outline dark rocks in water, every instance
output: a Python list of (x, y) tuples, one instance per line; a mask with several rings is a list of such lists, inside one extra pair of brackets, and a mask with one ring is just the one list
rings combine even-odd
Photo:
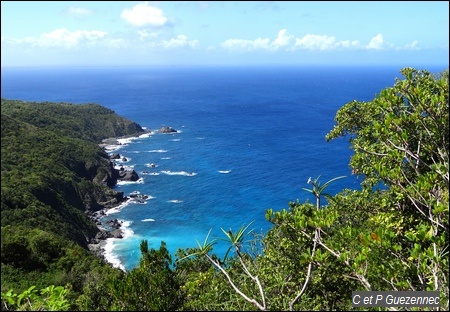
[(137, 203), (145, 203), (145, 199), (146, 200), (150, 198), (150, 196), (143, 194), (130, 194), (129, 196), (131, 200)]
[(122, 171), (117, 171), (118, 173), (118, 180), (127, 181), (138, 181), (139, 179), (139, 177), (137, 173), (133, 170), (120, 170)]
[(165, 126), (163, 127), (159, 130), (159, 132), (164, 133), (175, 133), (178, 131), (170, 127), (166, 126)]
[(115, 154), (110, 155), (109, 158), (112, 159), (120, 159), (120, 154), (115, 153)]
[(115, 219), (106, 221), (106, 223), (112, 227), (112, 228), (117, 229), (121, 227), (121, 225), (122, 221), (121, 223), (117, 218)]
[(111, 233), (114, 238), (123, 238), (122, 233), (120, 229), (115, 229), (117, 230), (112, 231), (112, 233)]

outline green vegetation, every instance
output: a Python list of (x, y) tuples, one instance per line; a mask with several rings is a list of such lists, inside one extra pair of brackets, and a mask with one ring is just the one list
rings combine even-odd
[(107, 200), (121, 195), (109, 188), (114, 183), (114, 173), (107, 154), (98, 145), (103, 138), (136, 134), (144, 131), (139, 125), (116, 115), (113, 111), (94, 104), (78, 105), (50, 103), (31, 103), (1, 99), (1, 227), (2, 290), (11, 289), (20, 293), (33, 286), (42, 289), (52, 284), (60, 286), (72, 284), (74, 296), (82, 290), (85, 277), (95, 267), (109, 266), (88, 251), (88, 244), (98, 231), (96, 225), (86, 216), (86, 212), (99, 210)]
[[(351, 170), (362, 178), (361, 190), (344, 190), (333, 197), (325, 193), (326, 188), (336, 180), (345, 177), (336, 177), (321, 185), (320, 178), (307, 180), (313, 187), (302, 189), (314, 195), (315, 203), (290, 202), (287, 209), (279, 211), (267, 210), (266, 218), (274, 225), (265, 236), (251, 231), (251, 223), (236, 230), (223, 231), (224, 239), (207, 237), (198, 247), (178, 250), (174, 262), (163, 241), (158, 250), (149, 250), (146, 240), (141, 243), (141, 262), (135, 269), (125, 273), (93, 260), (80, 242), (81, 235), (89, 235), (90, 226), (79, 227), (83, 204), (76, 207), (77, 200), (68, 197), (58, 184), (78, 190), (80, 181), (91, 181), (77, 171), (67, 169), (79, 168), (90, 162), (99, 164), (101, 160), (90, 160), (89, 148), (79, 149), (69, 157), (56, 156), (61, 161), (48, 166), (39, 154), (26, 154), (27, 148), (13, 148), (10, 142), (29, 144), (43, 135), (51, 146), (55, 141), (54, 153), (68, 143), (74, 149), (90, 140), (61, 135), (52, 137), (35, 125), (20, 122), (4, 112), (2, 103), (2, 309), (25, 309), (23, 297), (38, 308), (52, 309), (56, 304), (62, 309), (79, 310), (351, 310), (351, 291), (362, 290), (385, 291), (392, 290), (439, 291), (441, 309), (449, 310), (448, 260), (449, 210), (449, 103), (449, 70), (436, 76), (424, 70), (406, 68), (401, 71), (404, 78), (396, 81), (393, 87), (382, 90), (371, 102), (348, 102), (336, 114), (336, 125), (326, 136), (326, 140), (347, 136), (354, 153), (350, 160)], [(222, 260), (214, 254), (214, 245), (225, 242), (230, 249)], [(44, 187), (52, 188), (53, 199), (49, 200), (38, 196)], [(46, 292), (33, 295), (34, 289), (47, 289), (49, 284), (55, 295)], [(3, 133), (3, 120), (7, 121), (8, 136)], [(10, 148), (8, 153), (3, 151), (4, 144)], [(24, 168), (23, 162), (36, 167)], [(86, 158), (76, 158), (83, 151)], [(56, 177), (60, 183), (51, 184)], [(60, 205), (57, 210), (52, 204)]]
[(2, 301), (4, 305), (2, 308), (6, 310), (10, 310), (51, 311), (67, 311), (70, 306), (65, 296), (70, 292), (70, 289), (59, 286), (56, 287), (52, 285), (39, 291), (33, 286), (19, 294), (15, 293), (11, 290), (5, 293), (2, 293)]

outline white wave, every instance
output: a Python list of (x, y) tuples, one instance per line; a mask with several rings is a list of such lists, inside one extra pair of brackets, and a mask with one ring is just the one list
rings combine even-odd
[(119, 181), (115, 184), (120, 185), (137, 184), (142, 184), (144, 183), (144, 179), (142, 178), (140, 178), (136, 181)]
[(126, 270), (124, 266), (121, 262), (117, 256), (113, 251), (114, 247), (114, 241), (118, 238), (106, 238), (106, 243), (104, 247), (104, 254), (103, 254), (106, 261), (110, 263), (114, 267), (119, 268), (123, 271), (125, 272)]
[(135, 191), (131, 193), (130, 192), (129, 201), (131, 202), (141, 204), (146, 204), (148, 199), (154, 199), (155, 197), (148, 195), (140, 195), (140, 192), (136, 191)]
[(181, 203), (184, 201), (176, 199), (174, 200), (169, 200), (166, 202), (173, 203)]
[[(139, 138), (145, 138), (150, 137), (156, 133), (156, 131), (151, 131), (140, 135)], [(146, 128), (145, 130), (147, 130)]]
[(131, 200), (133, 203), (143, 205), (149, 203), (146, 201), (141, 199), (137, 199), (133, 198)]
[(231, 172), (231, 170), (220, 170), (217, 172), (224, 174), (232, 173)]
[[(107, 262), (111, 263), (114, 267), (119, 268), (124, 271), (126, 271), (125, 267), (123, 265), (117, 256), (114, 252), (114, 242), (120, 238), (107, 238), (106, 243), (104, 247), (104, 256)], [(126, 239), (134, 235), (134, 233), (130, 228), (132, 221), (129, 221), (117, 220), (121, 222), (121, 226), (120, 228), (122, 236), (123, 237), (119, 239)]]
[(154, 222), (155, 220), (151, 218), (146, 219), (140, 220), (143, 222)]
[(111, 153), (116, 153), (116, 152), (124, 147), (126, 147), (129, 145), (127, 144), (112, 144), (104, 147), (104, 150), (108, 153), (113, 154)]
[(197, 139), (202, 140), (206, 139), (203, 137), (197, 137)]
[(116, 151), (123, 147), (123, 145), (108, 145), (104, 147), (104, 149), (107, 153), (111, 153)]
[(134, 140), (138, 138), (120, 138), (116, 140), (118, 141), (118, 142), (123, 145), (126, 145), (130, 143)]
[(150, 150), (147, 152), (154, 153), (165, 153), (169, 150), (159, 149), (157, 150)]
[[(116, 163), (121, 163), (121, 164), (125, 163), (129, 163), (132, 158), (131, 157), (123, 156), (121, 154), (121, 157), (117, 159), (112, 160)], [(127, 160), (124, 160), (125, 159)]]
[(194, 176), (198, 174), (194, 172), (179, 171), (177, 172), (170, 171), (164, 170), (160, 172), (168, 175), (177, 175), (190, 176)]
[(155, 175), (160, 175), (160, 173), (156, 172), (142, 171), (141, 174), (146, 175), (153, 175), (157, 176)]
[(151, 168), (155, 168), (159, 166), (153, 163), (148, 163), (146, 164), (145, 165), (145, 166)]
[(126, 201), (122, 203), (116, 207), (109, 209), (105, 210), (105, 215), (108, 215), (116, 213), (120, 211), (125, 207), (129, 205), (130, 201), (128, 200), (126, 200)]
[(161, 159), (167, 160), (172, 158), (170, 157), (163, 157)]
[(132, 221), (117, 220), (122, 222), (121, 225), (120, 229), (121, 229), (123, 239), (129, 238), (130, 237), (134, 235), (134, 231), (130, 229), (130, 225), (132, 224)]
[(121, 171), (133, 171), (134, 169), (134, 165), (130, 166), (118, 165), (116, 164), (114, 167), (114, 169)]
[(175, 142), (177, 141), (180, 141), (180, 139), (174, 139), (170, 140)]
[(134, 166), (136, 165), (124, 165), (126, 166), (119, 164), (120, 165), (116, 164), (115, 163), (114, 169), (118, 170), (122, 170), (129, 171), (134, 170)]

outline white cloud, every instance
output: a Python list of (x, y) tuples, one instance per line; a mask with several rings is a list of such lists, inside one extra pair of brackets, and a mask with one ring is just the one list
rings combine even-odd
[(293, 36), (287, 34), (287, 30), (285, 29), (280, 30), (276, 39), (272, 41), (268, 38), (258, 38), (254, 40), (236, 39), (228, 39), (222, 43), (222, 47), (230, 51), (237, 52), (246, 52), (258, 50), (263, 50), (272, 51), (277, 50), (281, 48), (289, 46), (291, 41), (293, 40)]
[(318, 35), (308, 34), (301, 38), (297, 38), (294, 47), (297, 48), (313, 50), (328, 50), (335, 49), (338, 45), (336, 42), (336, 38), (333, 36), (330, 37), (326, 35)]
[(286, 29), (282, 29), (274, 40), (258, 38), (254, 40), (242, 39), (228, 39), (221, 44), (223, 48), (232, 52), (248, 52), (257, 50), (274, 51), (282, 49), (286, 51), (294, 51), (299, 49), (324, 51), (333, 50), (359, 50), (363, 49), (382, 50), (408, 49), (413, 50), (419, 50), (418, 42), (416, 41), (402, 48), (398, 48), (384, 40), (382, 34), (379, 34), (371, 39), (368, 45), (363, 45), (357, 40), (342, 40), (338, 41), (335, 36), (308, 34), (300, 38), (294, 38), (292, 35), (288, 34)]
[(251, 45), (253, 47), (250, 47), (254, 50), (264, 49), (265, 50), (269, 49), (270, 45), (270, 39), (266, 38), (265, 39), (259, 38), (255, 40), (254, 40)]
[[(127, 34), (123, 33), (110, 34), (99, 30), (81, 30), (71, 31), (64, 28), (42, 34), (38, 37), (29, 37), (21, 39), (2, 37), (2, 48), (17, 46), (36, 48), (52, 48), (79, 49), (93, 47), (111, 49), (124, 49), (130, 47), (137, 49), (147, 50), (151, 48), (156, 50), (195, 49), (199, 48), (199, 41), (195, 39), (190, 39), (185, 35), (181, 34), (173, 36), (167, 28), (155, 29), (149, 28), (145, 29), (141, 28)], [(281, 29), (275, 38), (258, 38), (253, 40), (241, 39), (229, 39), (221, 43), (221, 47), (212, 45), (206, 47), (205, 51), (210, 53), (219, 52), (220, 48), (233, 52), (241, 52), (264, 51), (270, 52), (283, 51), (293, 52), (297, 50), (325, 51), (332, 50), (420, 50), (417, 40), (402, 47), (397, 47), (385, 41), (381, 33), (371, 39), (367, 45), (363, 45), (357, 40), (344, 40), (338, 41), (334, 36), (310, 34), (297, 38), (288, 33), (286, 29)], [(142, 4), (148, 9), (147, 3)]]
[(416, 41), (418, 40), (414, 41), (410, 44), (406, 45), (403, 49), (408, 50), (421, 50), (420, 46), (419, 48), (418, 45), (418, 41)]
[(286, 29), (281, 29), (283, 30), (280, 30), (277, 37), (272, 43), (272, 47), (275, 49), (276, 49), (289, 46), (291, 42), (294, 37), (292, 35), (288, 35)]
[(373, 37), (369, 43), (366, 47), (366, 49), (372, 49), (379, 50), (384, 49), (386, 44), (384, 41), (382, 34), (378, 34), (377, 36)]
[(198, 45), (198, 40), (188, 40), (188, 38), (184, 35), (178, 35), (178, 36), (169, 40), (164, 40), (158, 45), (160, 45), (165, 48), (169, 49), (180, 48), (188, 47), (192, 48), (196, 48)]
[(90, 10), (78, 7), (70, 7), (67, 9), (67, 13), (72, 16), (77, 17), (83, 17), (91, 14), (92, 13)]
[(140, 30), (139, 32), (138, 30), (139, 39), (142, 41), (148, 39), (150, 39), (158, 37), (158, 33), (154, 32), (150, 32), (147, 30)]
[(352, 49), (361, 48), (360, 42), (355, 40), (351, 41), (348, 40), (344, 41), (336, 41), (335, 36), (320, 35), (308, 34), (301, 38), (296, 38), (288, 33), (286, 29), (282, 29), (274, 40), (258, 38), (254, 40), (238, 39), (228, 39), (222, 43), (222, 47), (233, 52), (246, 52), (258, 50), (275, 51), (282, 49), (289, 51), (293, 51), (299, 49), (319, 50), (348, 49)]
[(66, 29), (58, 29), (49, 33), (45, 33), (41, 35), (37, 42), (38, 45), (46, 47), (53, 47), (51, 46), (59, 47), (63, 47), (70, 48), (76, 46), (82, 42), (94, 42), (99, 39), (104, 37), (107, 33), (102, 31), (94, 30), (89, 31), (85, 30), (78, 30), (71, 32)]
[(259, 38), (254, 40), (234, 39), (229, 39), (222, 43), (222, 46), (227, 49), (234, 52), (244, 52), (253, 51), (257, 49), (266, 48), (269, 46), (270, 41), (267, 37), (266, 39)]
[(15, 45), (19, 45), (23, 44), (32, 46), (36, 46), (45, 48), (54, 47), (69, 48), (73, 48), (78, 46), (82, 44), (94, 45), (100, 40), (104, 39), (107, 35), (107, 33), (102, 31), (96, 30), (77, 30), (72, 32), (65, 29), (57, 29), (51, 32), (42, 34), (37, 38), (32, 37), (28, 37), (23, 39), (5, 39), (5, 42)]
[(126, 21), (131, 24), (135, 26), (148, 26), (159, 27), (163, 26), (168, 22), (168, 18), (166, 17), (161, 9), (154, 7), (149, 5), (148, 2), (140, 3), (130, 9), (126, 9), (122, 12), (120, 16)]
[(347, 49), (358, 49), (363, 48), (358, 40), (349, 41), (351, 40), (343, 40), (345, 41), (340, 41), (336, 43), (336, 47), (338, 48)]
[(161, 35), (159, 32), (152, 32), (148, 30), (140, 30), (136, 32), (134, 37), (126, 37), (122, 34), (109, 34), (105, 32), (97, 30), (82, 30), (70, 31), (66, 29), (57, 29), (51, 32), (42, 34), (38, 37), (29, 37), (22, 39), (17, 39), (5, 37), (1, 38), (2, 44), (2, 48), (17, 46), (36, 48), (54, 48), (77, 49), (93, 47), (100, 48), (121, 49), (131, 47), (138, 49), (141, 48), (170, 49), (181, 49), (186, 48), (195, 49), (200, 45), (198, 40), (191, 40), (186, 36), (181, 34), (165, 40), (159, 39)]

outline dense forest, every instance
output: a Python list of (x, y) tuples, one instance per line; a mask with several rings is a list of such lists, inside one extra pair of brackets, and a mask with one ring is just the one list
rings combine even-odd
[[(332, 197), (326, 193), (327, 187), (340, 177), (323, 182), (319, 177), (305, 178), (308, 186), (303, 190), (316, 196), (314, 202), (291, 202), (281, 211), (267, 210), (265, 216), (274, 226), (264, 235), (253, 233), (251, 223), (234, 232), (223, 230), (223, 239), (210, 238), (205, 232), (205, 240), (171, 255), (163, 241), (158, 249), (149, 249), (145, 239), (140, 246), (141, 258), (138, 266), (127, 273), (116, 269), (89, 250), (88, 245), (100, 230), (87, 215), (124, 198), (111, 189), (117, 179), (107, 153), (98, 146), (104, 138), (138, 134), (144, 131), (138, 124), (116, 115), (113, 111), (95, 104), (39, 103), (1, 99), (1, 266), (2, 310), (178, 310), (352, 310), (352, 291), (440, 291), (440, 309), (449, 310), (449, 257), (448, 248), (449, 222), (449, 69), (437, 75), (424, 70), (404, 68), (392, 87), (381, 90), (370, 102), (347, 102), (336, 113), (334, 126), (325, 137), (325, 141), (346, 136), (354, 153), (348, 161), (353, 173), (362, 179), (361, 190), (346, 189)], [(229, 246), (226, 256), (220, 259), (214, 253), (214, 245), (221, 243)], [(375, 310), (390, 308), (365, 308)]]

